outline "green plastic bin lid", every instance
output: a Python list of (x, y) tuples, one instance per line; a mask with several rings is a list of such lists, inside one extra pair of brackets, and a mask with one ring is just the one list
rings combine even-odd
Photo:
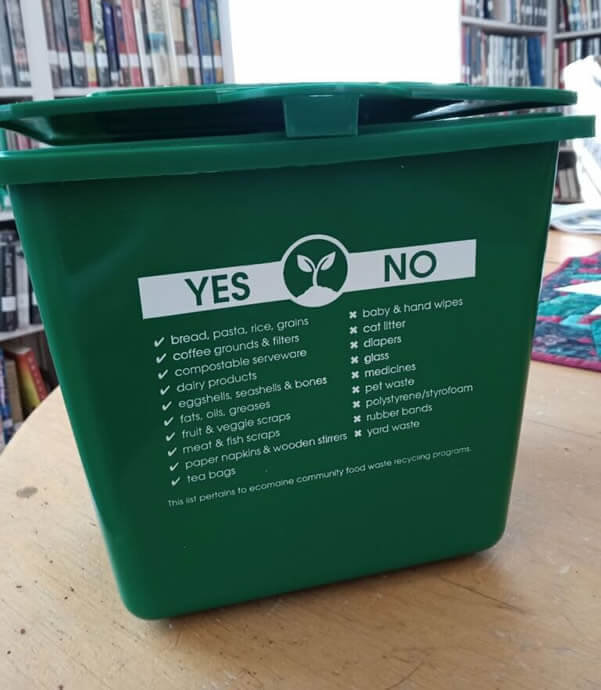
[(25, 184), (205, 173), (332, 164), (544, 143), (594, 135), (594, 117), (569, 116), (559, 112), (511, 113), (507, 112), (575, 104), (577, 95), (569, 91), (534, 88), (498, 88), (418, 83), (326, 83), (322, 84), (234, 85), (140, 89), (98, 92), (84, 98), (12, 104), (0, 107), (0, 125), (55, 146), (30, 150), (0, 152), (0, 184)]
[(381, 124), (404, 123), (421, 120), (437, 120), (499, 112), (568, 105), (576, 103), (576, 94), (568, 91), (537, 88), (474, 87), (463, 84), (439, 85), (427, 83), (398, 82), (394, 83), (316, 83), (257, 85), (222, 85), (216, 86), (128, 89), (96, 92), (86, 97), (59, 100), (17, 103), (0, 107), (0, 126), (52, 145), (67, 145), (281, 132), (290, 138), (358, 135), (361, 126)]

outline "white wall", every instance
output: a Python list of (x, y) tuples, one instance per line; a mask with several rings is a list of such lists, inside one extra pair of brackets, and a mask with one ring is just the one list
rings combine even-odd
[(235, 82), (242, 83), (300, 81), (427, 81), (450, 82), (459, 81), (459, 2), (455, 0), (229, 0)]

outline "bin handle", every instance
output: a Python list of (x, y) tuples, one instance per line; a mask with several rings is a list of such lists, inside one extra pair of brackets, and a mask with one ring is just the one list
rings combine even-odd
[(337, 93), (335, 94), (306, 94), (288, 95), (283, 98), (283, 104), (286, 136), (290, 138), (339, 136), (354, 136), (358, 134), (359, 103), (360, 95), (356, 93)]

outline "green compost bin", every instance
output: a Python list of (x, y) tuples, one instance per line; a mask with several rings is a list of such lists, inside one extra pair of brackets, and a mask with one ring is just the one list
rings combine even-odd
[(73, 429), (124, 603), (137, 616), (156, 619), (490, 548), (504, 532), (513, 475), (559, 141), (593, 135), (593, 118), (531, 110), (573, 104), (576, 95), (565, 91), (390, 83), (268, 85), (132, 90), (61, 101), (21, 103), (0, 107), (0, 125), (52, 145), (38, 150), (0, 153), (0, 183), (8, 183), (18, 226)]

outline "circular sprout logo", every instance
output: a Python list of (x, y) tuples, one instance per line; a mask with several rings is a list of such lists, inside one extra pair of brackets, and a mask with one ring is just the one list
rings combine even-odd
[(336, 300), (341, 293), (348, 275), (348, 253), (345, 247), (335, 238), (325, 235), (312, 235), (296, 241), (287, 251), (282, 260), (284, 282), (294, 302), (307, 307), (318, 307), (326, 305)]

